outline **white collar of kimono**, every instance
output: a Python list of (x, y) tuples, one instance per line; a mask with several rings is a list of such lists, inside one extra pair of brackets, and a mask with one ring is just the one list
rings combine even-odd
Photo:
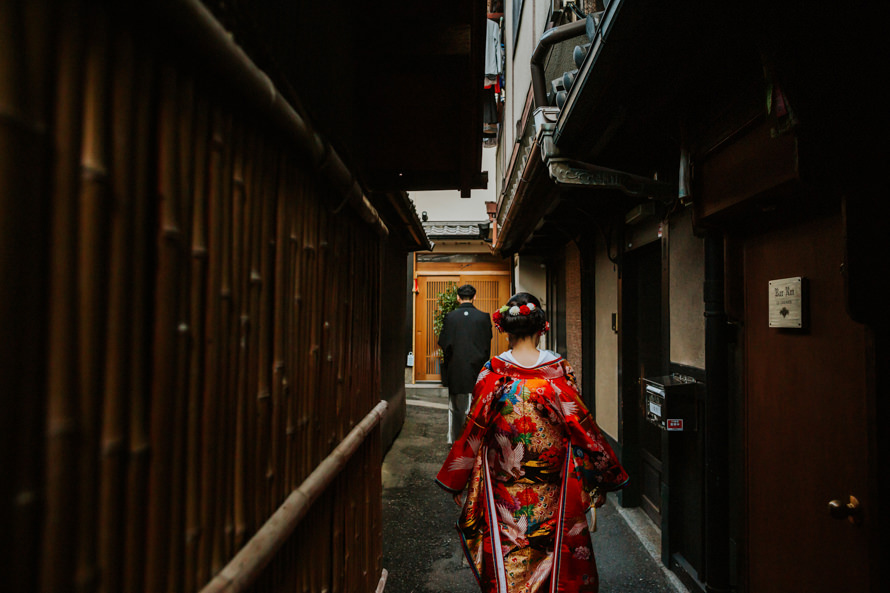
[(539, 350), (539, 354), (537, 362), (533, 365), (527, 366), (520, 364), (514, 357), (511, 350), (505, 351), (497, 357), (504, 361), (523, 368), (533, 368), (556, 360), (560, 357), (551, 351), (547, 350)]

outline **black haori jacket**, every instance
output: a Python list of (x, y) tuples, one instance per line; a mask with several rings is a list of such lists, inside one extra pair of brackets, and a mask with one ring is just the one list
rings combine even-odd
[(442, 373), (442, 383), (449, 388), (450, 394), (465, 393), (472, 393), (478, 374), (490, 357), (490, 347), (492, 336), (491, 322), (489, 314), (478, 310), (471, 303), (462, 303), (454, 310), (446, 315), (438, 343), (443, 352)]

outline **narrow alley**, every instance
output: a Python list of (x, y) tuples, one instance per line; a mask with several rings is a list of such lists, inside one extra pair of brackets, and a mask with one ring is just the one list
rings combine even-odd
[[(449, 448), (445, 441), (445, 430), (447, 423), (447, 397), (441, 385), (432, 383), (407, 386), (407, 416), (401, 431), (383, 461), (383, 564), (388, 573), (385, 591), (391, 593), (478, 593), (479, 589), (468, 565), (464, 562), (455, 525), (458, 512), (450, 495), (435, 484), (434, 478)], [(652, 557), (638, 535), (649, 529), (649, 540), (655, 533), (654, 525), (641, 514), (620, 513), (612, 496), (601, 510), (593, 543), (599, 569), (601, 593), (687, 593), (679, 580)], [(650, 544), (650, 548), (656, 556), (659, 551)]]
[[(265, 0), (0, 0), (0, 439), (0, 593), (478, 593), (458, 537), (474, 542), (478, 563), (504, 593), (525, 574), (561, 593), (594, 592), (597, 566), (601, 593), (884, 593), (890, 589), (890, 380), (890, 315), (882, 272), (890, 261), (884, 180), (890, 97), (881, 80), (883, 3), (608, 0), (450, 0), (446, 2)], [(447, 400), (462, 410), (483, 363), (515, 345), (520, 381), (545, 381), (520, 403), (495, 409), (512, 428), (498, 458), (479, 451), (491, 423), (475, 422), (441, 474), (447, 491), (471, 488), (461, 537), (454, 527), (460, 510), (434, 480), (447, 455)], [(594, 567), (584, 519), (590, 493), (610, 491), (593, 537)], [(471, 330), (444, 322), (458, 307), (472, 325)], [(493, 495), (514, 476), (510, 499)], [(501, 460), (507, 473), (491, 474), (489, 459)], [(481, 400), (474, 420), (494, 409)], [(452, 336), (478, 338), (470, 349)]]

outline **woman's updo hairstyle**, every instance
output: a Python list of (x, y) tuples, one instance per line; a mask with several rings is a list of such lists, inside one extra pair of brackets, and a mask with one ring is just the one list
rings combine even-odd
[[(508, 301), (505, 307), (495, 313), (495, 323), (499, 330), (516, 337), (522, 337), (538, 335), (546, 331), (547, 327), (546, 315), (541, 307), (538, 299), (532, 294), (525, 292), (521, 292), (512, 296)], [(510, 312), (513, 307), (519, 308), (521, 312), (514, 314)]]

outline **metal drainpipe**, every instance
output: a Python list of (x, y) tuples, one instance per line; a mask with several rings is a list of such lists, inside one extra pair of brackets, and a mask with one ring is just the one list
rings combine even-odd
[(729, 444), (728, 438), (729, 428), (728, 416), (729, 410), (727, 318), (724, 306), (724, 246), (722, 233), (709, 232), (705, 239), (705, 266), (704, 299), (706, 324), (705, 329), (706, 367), (705, 371), (706, 389), (704, 438), (705, 450), (705, 536), (704, 567), (707, 593), (725, 593), (730, 591), (729, 582), (729, 498), (728, 482)]
[(205, 59), (204, 63), (217, 70), (221, 78), (243, 95), (252, 107), (269, 117), (279, 128), (289, 134), (301, 148), (307, 151), (313, 163), (327, 180), (342, 194), (363, 220), (375, 227), (379, 235), (388, 235), (388, 229), (376, 210), (365, 195), (358, 182), (331, 145), (314, 131), (279, 92), (268, 75), (257, 67), (204, 5), (198, 0), (167, 0), (154, 4), (153, 11), (157, 22), (156, 31), (170, 34), (179, 43)]
[(533, 91), (536, 108), (547, 105), (546, 85), (543, 62), (549, 48), (556, 43), (567, 40), (587, 32), (588, 19), (577, 21), (548, 29), (541, 37), (533, 53), (530, 61)]

